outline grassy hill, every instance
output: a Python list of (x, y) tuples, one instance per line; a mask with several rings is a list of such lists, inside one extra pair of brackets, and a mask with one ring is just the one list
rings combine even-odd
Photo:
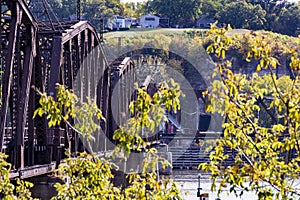
[(128, 37), (139, 36), (149, 34), (160, 34), (167, 35), (176, 34), (180, 35), (185, 33), (183, 32), (192, 31), (197, 31), (202, 32), (206, 30), (207, 29), (196, 29), (190, 28), (184, 29), (168, 28), (150, 29), (135, 28), (125, 31), (118, 31), (108, 32), (104, 34), (104, 38), (124, 37)]

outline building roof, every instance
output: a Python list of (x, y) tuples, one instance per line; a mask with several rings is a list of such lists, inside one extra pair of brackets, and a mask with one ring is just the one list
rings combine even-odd
[(141, 16), (141, 18), (144, 17), (158, 17), (159, 19), (159, 16), (152, 14), (146, 14), (148, 15)]
[(196, 20), (199, 21), (203, 21), (201, 20), (210, 21), (214, 21), (214, 19), (209, 17), (208, 15), (202, 15)]

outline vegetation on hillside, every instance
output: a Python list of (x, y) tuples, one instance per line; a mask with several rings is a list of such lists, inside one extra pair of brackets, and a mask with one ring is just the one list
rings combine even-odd
[[(80, 11), (82, 20), (87, 20), (91, 23), (92, 23), (98, 30), (100, 21), (99, 20), (100, 18), (107, 19), (113, 16), (114, 15), (123, 15), (123, 13), (124, 9), (119, 0), (88, 0), (86, 1), (81, 1)], [(48, 0), (49, 5), (52, 7), (52, 10), (57, 17), (61, 20), (70, 20), (70, 17), (77, 19), (77, 0)]]
[(254, 30), (266, 30), (288, 35), (293, 36), (297, 36), (299, 27), (298, 26), (300, 19), (300, 5), (297, 3), (292, 3), (287, 1), (275, 0), (263, 0), (259, 1), (253, 0), (242, 1), (230, 0), (201, 0), (195, 1), (189, 0), (185, 1), (153, 0), (138, 4), (130, 3), (123, 4), (124, 9), (122, 14), (125, 16), (138, 17), (150, 13), (170, 18), (170, 23), (171, 27), (175, 27), (177, 25), (185, 27), (191, 27), (195, 26), (195, 23), (199, 16), (205, 15), (216, 20), (221, 24), (229, 24), (234, 28), (244, 28)]
[[(109, 33), (105, 34), (105, 42), (111, 54), (117, 55), (118, 49), (118, 37), (122, 37), (121, 42), (121, 52), (128, 53), (133, 49), (140, 49), (136, 53), (138, 54), (147, 53), (147, 50), (141, 50), (150, 43), (166, 51), (162, 52), (158, 52), (159, 56), (163, 58), (163, 61), (170, 59), (168, 51), (177, 45), (178, 45), (178, 49), (182, 49), (183, 55), (187, 55), (187, 60), (195, 60), (199, 55), (198, 54), (205, 55), (199, 51), (199, 47), (207, 48), (212, 40), (208, 36), (208, 31), (203, 30), (191, 29), (184, 30), (178, 29), (171, 30), (161, 29), (156, 30), (128, 31), (118, 33)], [(253, 60), (250, 62), (246, 62), (247, 54), (251, 49), (256, 36), (264, 38), (264, 40), (272, 50), (271, 55), (282, 61), (280, 64), (281, 68), (290, 73), (285, 75), (289, 75), (294, 76), (293, 71), (290, 69), (289, 64), (292, 54), (290, 50), (295, 49), (300, 45), (300, 40), (299, 38), (266, 31), (251, 31), (243, 29), (234, 29), (225, 33), (229, 36), (234, 38), (232, 44), (228, 50), (227, 54), (227, 58), (235, 61), (233, 68), (234, 71), (239, 71), (245, 73), (245, 69), (250, 65), (251, 70), (250, 73), (254, 70), (255, 72), (255, 66), (257, 61)], [(181, 67), (183, 70), (188, 69), (187, 64), (182, 63)], [(202, 59), (200, 59), (202, 64), (208, 62)], [(212, 59), (216, 61), (215, 56), (212, 55)], [(265, 73), (264, 69), (260, 74)], [(181, 58), (175, 58), (176, 59), (183, 59)]]
[[(107, 19), (115, 15), (120, 15), (126, 17), (139, 17), (150, 13), (169, 18), (171, 27), (178, 25), (181, 27), (194, 27), (196, 21), (201, 15), (205, 15), (216, 20), (221, 24), (229, 24), (234, 28), (244, 28), (254, 30), (267, 30), (293, 36), (297, 36), (300, 22), (300, 5), (297, 3), (291, 3), (285, 0), (263, 0), (259, 1), (255, 0), (238, 1), (234, 0), (178, 0), (174, 1), (170, 0), (153, 0), (140, 3), (122, 3), (118, 0), (109, 1), (107, 0), (95, 0), (91, 1), (81, 1), (81, 14), (84, 19), (88, 20), (97, 27), (99, 26), (99, 18)], [(76, 16), (76, 1), (70, 0), (48, 0), (53, 9), (54, 13), (61, 19), (68, 19), (71, 15)]]
[[(205, 87), (205, 78), (209, 78), (203, 75), (213, 70), (212, 63), (209, 62), (209, 58), (201, 44), (187, 36), (185, 36), (187, 33), (166, 32), (166, 34), (154, 34), (150, 31), (149, 33), (145, 32), (144, 34), (137, 34), (131, 37), (129, 32), (124, 32), (125, 34), (121, 41), (121, 46), (118, 50), (119, 41), (118, 38), (106, 38), (105, 43), (110, 53), (108, 57), (113, 60), (120, 56), (132, 56), (139, 69), (139, 63), (138, 59), (142, 56), (155, 56), (160, 59), (160, 64), (165, 64), (183, 75), (189, 83), (194, 89), (199, 89), (199, 84), (202, 84), (202, 87)], [(200, 75), (201, 69), (206, 69), (206, 72)], [(129, 37), (125, 37), (126, 33), (128, 33)]]
[[(290, 50), (292, 54), (290, 66), (295, 74), (295, 78), (283, 77), (283, 81), (277, 78), (273, 73), (274, 68), (280, 67), (280, 63), (273, 55), (271, 47), (268, 42), (264, 37), (251, 35), (252, 40), (250, 42), (251, 47), (248, 52), (246, 58), (249, 62), (253, 59), (258, 61), (256, 71), (258, 72), (264, 69), (269, 70), (269, 75), (263, 76), (259, 76), (255, 73), (248, 77), (242, 74), (234, 74), (231, 69), (231, 63), (226, 56), (226, 52), (231, 48), (234, 43), (234, 39), (226, 35), (226, 28), (218, 29), (214, 28), (209, 31), (210, 39), (210, 45), (206, 48), (208, 52), (217, 58), (217, 66), (214, 76), (218, 76), (220, 79), (213, 82), (210, 94), (208, 109), (211, 112), (217, 112), (224, 116), (225, 120), (223, 124), (224, 132), (224, 137), (218, 138), (216, 146), (210, 155), (211, 162), (201, 164), (199, 169), (210, 171), (213, 183), (212, 190), (217, 190), (220, 192), (227, 186), (238, 196), (242, 196), (245, 191), (253, 191), (257, 194), (259, 199), (298, 199), (300, 195), (295, 182), (299, 177), (299, 170), (300, 150), (299, 146), (300, 134), (299, 116), (300, 111), (299, 107), (300, 83), (299, 75), (300, 63), (298, 52)], [(267, 118), (272, 119), (270, 124), (262, 123), (260, 118), (259, 111), (264, 109), (268, 113)], [(233, 159), (234, 163), (232, 166), (222, 166), (227, 159)], [(216, 181), (221, 179), (218, 185)]]

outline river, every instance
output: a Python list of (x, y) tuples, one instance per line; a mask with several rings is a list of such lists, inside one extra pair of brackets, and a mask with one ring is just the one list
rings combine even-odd
[[(176, 182), (177, 182), (182, 194), (186, 200), (200, 200), (197, 196), (198, 180), (198, 176), (199, 172), (195, 170), (174, 170), (172, 175), (172, 179)], [(206, 174), (202, 174), (201, 177), (200, 181), (202, 190), (201, 189), (201, 194), (204, 193), (208, 193), (209, 195), (209, 200), (214, 200), (218, 198), (217, 193), (218, 192), (211, 192), (210, 188), (211, 186), (211, 181), (209, 180), (209, 176)], [(225, 190), (221, 193), (219, 198), (222, 200), (232, 200), (236, 199), (247, 200), (256, 200), (257, 196), (252, 192), (245, 192), (242, 198), (238, 197), (237, 197), (233, 194), (227, 194), (229, 193), (229, 189), (225, 188)]]

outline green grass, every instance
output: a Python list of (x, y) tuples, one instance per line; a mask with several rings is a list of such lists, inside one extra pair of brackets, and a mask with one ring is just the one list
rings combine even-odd
[(193, 31), (191, 30), (198, 31), (203, 31), (206, 29), (201, 29), (187, 28), (183, 29), (169, 28), (149, 29), (143, 28), (132, 28), (132, 29), (125, 31), (119, 31), (109, 32), (104, 34), (104, 38), (124, 37), (130, 37), (143, 35), (148, 34), (163, 34), (167, 35), (172, 34), (183, 34), (185, 30), (186, 31)]
[[(131, 28), (130, 30), (122, 31), (116, 31), (108, 32), (104, 34), (104, 38), (108, 38), (127, 37), (131, 37), (152, 34), (162, 34), (167, 35), (176, 34), (180, 35), (184, 33), (186, 31), (205, 31), (209, 29), (186, 28), (177, 29), (175, 28), (160, 28), (156, 29), (138, 28)], [(234, 29), (227, 34), (232, 35), (233, 35), (237, 33), (239, 34), (248, 33), (251, 31), (244, 29)]]

